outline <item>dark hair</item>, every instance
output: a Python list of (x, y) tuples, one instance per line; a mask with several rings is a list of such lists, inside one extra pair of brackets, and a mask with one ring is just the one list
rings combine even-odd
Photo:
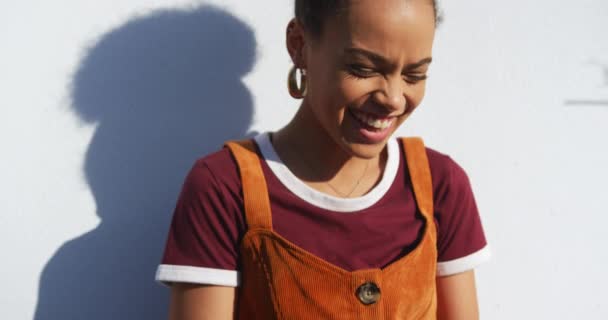
[[(328, 18), (336, 15), (343, 11), (347, 10), (349, 4), (349, 0), (295, 0), (295, 16), (309, 33), (315, 36), (319, 36), (321, 34), (324, 21)], [(437, 0), (431, 0), (434, 10), (436, 26), (442, 21), (442, 17), (438, 9)]]

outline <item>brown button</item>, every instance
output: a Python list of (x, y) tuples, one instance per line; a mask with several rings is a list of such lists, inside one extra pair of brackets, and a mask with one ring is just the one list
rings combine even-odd
[(372, 282), (366, 282), (358, 288), (356, 293), (359, 299), (363, 304), (368, 305), (376, 303), (380, 298), (380, 290), (376, 284)]

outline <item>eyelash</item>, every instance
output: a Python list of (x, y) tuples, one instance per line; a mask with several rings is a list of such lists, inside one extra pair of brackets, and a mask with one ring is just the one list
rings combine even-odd
[(347, 65), (348, 73), (356, 78), (362, 79), (370, 77), (375, 73), (371, 68), (369, 68), (359, 65), (353, 64)]
[[(349, 75), (357, 79), (365, 79), (370, 77), (377, 73), (370, 68), (364, 66), (353, 64), (347, 65), (348, 71), (347, 69)], [(404, 76), (404, 81), (410, 84), (415, 84), (419, 82), (427, 79), (427, 75), (423, 74), (424, 75), (414, 75)]]
[(423, 81), (427, 79), (427, 75), (410, 75), (409, 78), (410, 78), (409, 80), (405, 78), (405, 81), (411, 84), (415, 84), (421, 81)]

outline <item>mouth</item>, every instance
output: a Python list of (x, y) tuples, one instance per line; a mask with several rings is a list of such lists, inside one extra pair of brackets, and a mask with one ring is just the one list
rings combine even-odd
[(355, 129), (358, 134), (360, 141), (367, 144), (374, 144), (381, 143), (386, 140), (391, 133), (391, 129), (395, 124), (397, 117), (393, 116), (392, 117), (380, 116), (355, 109), (350, 108), (346, 110), (355, 125)]
[(395, 120), (395, 117), (379, 117), (375, 115), (357, 110), (353, 109), (348, 109), (355, 119), (358, 120), (359, 124), (366, 129), (373, 131), (381, 131), (385, 130), (391, 126)]

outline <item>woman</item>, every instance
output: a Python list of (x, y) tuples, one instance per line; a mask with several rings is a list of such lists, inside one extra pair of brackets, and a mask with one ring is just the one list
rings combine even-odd
[(296, 16), (287, 26), (287, 48), (294, 64), (289, 76), (289, 93), (303, 101), (292, 121), (279, 131), (260, 135), (255, 140), (228, 144), (226, 148), (197, 161), (186, 180), (175, 211), (163, 262), (158, 270), (157, 280), (172, 284), (170, 319), (468, 319), (478, 319), (478, 310), (473, 268), (488, 258), (485, 238), (467, 177), (463, 170), (448, 157), (422, 145), (420, 140), (392, 140), (391, 135), (419, 105), (423, 97), (437, 19), (436, 2), (429, 0), (362, 0), (358, 1), (296, 0)]

